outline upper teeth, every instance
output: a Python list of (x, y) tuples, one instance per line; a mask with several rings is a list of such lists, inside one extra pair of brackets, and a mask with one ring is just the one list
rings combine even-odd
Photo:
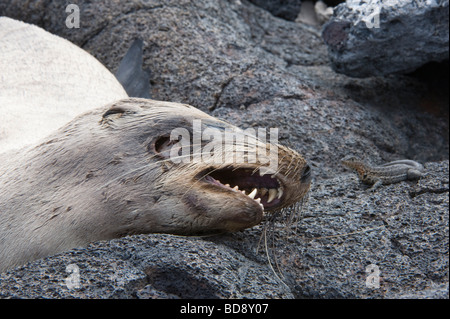
[(269, 195), (268, 200), (267, 202), (269, 203), (277, 197), (277, 189), (269, 189)]
[[(283, 191), (281, 187), (275, 188), (252, 188), (254, 189), (248, 193), (250, 194), (246, 194), (245, 190), (240, 190), (238, 185), (237, 185), (232, 188), (233, 190), (242, 192), (245, 195), (256, 201), (264, 210), (264, 206), (261, 203), (261, 198), (267, 194), (268, 192), (268, 197), (266, 203), (270, 203), (271, 202), (276, 198), (281, 199), (282, 195), (283, 195)], [(230, 184), (223, 184), (226, 186), (231, 188)], [(259, 193), (259, 198), (255, 198), (257, 194), (258, 195)], [(216, 181), (220, 183), (220, 182), (221, 181), (217, 180)]]
[(264, 196), (268, 191), (268, 189), (266, 188), (261, 188), (260, 191), (260, 196)]

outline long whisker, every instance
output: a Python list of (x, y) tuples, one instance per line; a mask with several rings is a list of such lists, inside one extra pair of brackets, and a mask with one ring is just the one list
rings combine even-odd
[[(289, 288), (287, 284), (279, 277), (272, 264), (270, 258), (267, 241), (267, 228), (269, 227), (265, 226), (263, 231), (264, 237), (264, 241), (265, 251), (267, 258), (269, 266), (276, 277), (277, 279), (287, 287)], [(279, 269), (277, 265), (278, 271)], [(281, 272), (280, 273), (281, 275)]]
[(275, 229), (274, 231), (275, 226), (275, 222), (273, 222), (271, 228), (272, 226), (271, 236), (272, 234), (272, 253), (274, 257), (274, 261), (279, 274), (281, 275), (284, 280), (285, 278), (281, 270), (279, 265), (276, 251), (275, 246)]
[[(102, 188), (109, 186), (112, 183), (130, 174), (138, 171), (144, 169), (149, 169), (156, 165), (166, 162), (170, 162), (174, 160), (171, 158), (167, 158), (169, 159), (162, 159), (158, 161), (152, 163), (148, 163), (148, 161), (146, 164), (130, 170), (120, 175), (113, 179), (112, 179), (105, 184), (99, 187)], [(179, 156), (176, 158), (180, 158), (185, 157), (187, 156)], [(152, 158), (156, 156), (155, 154)]]
[[(152, 163), (146, 163), (145, 165), (132, 169), (125, 173), (109, 181), (100, 187), (100, 188), (104, 188), (108, 186), (112, 183), (130, 174), (146, 168), (149, 169), (156, 165), (164, 162), (168, 162), (180, 159), (197, 155), (201, 155), (204, 153), (195, 153), (193, 154), (181, 155), (167, 159), (163, 159)], [(245, 152), (246, 150), (248, 154), (257, 154), (257, 153), (253, 147), (252, 148), (248, 148), (248, 143), (246, 143), (234, 142), (233, 145), (237, 147), (238, 146), (243, 146)], [(146, 161), (153, 159), (155, 157), (159, 156), (159, 154), (155, 154), (145, 159), (148, 160)], [(199, 143), (195, 144), (190, 145), (192, 146), (203, 145), (201, 144), (203, 143)], [(256, 167), (255, 172), (257, 168)], [(233, 163), (228, 163), (231, 164)]]

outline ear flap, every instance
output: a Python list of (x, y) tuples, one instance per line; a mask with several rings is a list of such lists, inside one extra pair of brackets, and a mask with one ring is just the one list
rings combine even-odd
[(105, 119), (109, 116), (113, 115), (114, 114), (118, 114), (120, 118), (127, 110), (126, 109), (122, 107), (118, 107), (113, 105), (113, 106), (102, 115), (102, 118)]
[(131, 103), (126, 103), (126, 101), (118, 101), (120, 102), (113, 103), (106, 112), (103, 113), (102, 118), (100, 121), (101, 124), (108, 124), (111, 122), (129, 114), (136, 114), (141, 109)]

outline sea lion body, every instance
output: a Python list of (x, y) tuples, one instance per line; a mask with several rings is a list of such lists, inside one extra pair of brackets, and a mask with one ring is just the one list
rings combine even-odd
[[(194, 122), (200, 124), (201, 131), (218, 130), (221, 134), (228, 129), (240, 132), (238, 128), (217, 119), (189, 105), (135, 98), (125, 98), (81, 114), (49, 135), (32, 144), (0, 154), (0, 271), (40, 258), (100, 240), (106, 240), (132, 234), (149, 233), (166, 233), (184, 235), (200, 235), (236, 231), (251, 227), (261, 222), (264, 211), (275, 211), (293, 205), (304, 197), (310, 186), (310, 169), (303, 157), (291, 149), (262, 141), (255, 137), (247, 137), (253, 144), (268, 150), (276, 146), (276, 152), (262, 153), (255, 162), (209, 162), (192, 160), (197, 153), (191, 152), (189, 161), (175, 161), (172, 152), (175, 143), (171, 136), (174, 131), (187, 133), (190, 151), (199, 147), (204, 150), (209, 141), (193, 142), (192, 138), (197, 133)], [(224, 144), (223, 152), (249, 151), (248, 145), (232, 142)], [(45, 103), (35, 99), (36, 107), (28, 112), (40, 112)], [(276, 170), (262, 169), (275, 160), (277, 164)], [(49, 103), (53, 96), (38, 96)], [(81, 105), (96, 104), (82, 100)], [(41, 86), (48, 86), (43, 77)]]
[(25, 145), (30, 145), (35, 143), (80, 114), (118, 100), (128, 97), (123, 87), (114, 76), (97, 60), (89, 54), (75, 45), (62, 38), (47, 32), (39, 27), (5, 17), (0, 17), (0, 112), (1, 116), (0, 131), (0, 153), (12, 149), (18, 149)]

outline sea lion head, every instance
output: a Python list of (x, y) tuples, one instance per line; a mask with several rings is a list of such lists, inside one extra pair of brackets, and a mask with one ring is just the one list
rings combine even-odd
[[(124, 209), (135, 217), (143, 231), (160, 232), (184, 235), (202, 235), (241, 230), (255, 225), (261, 222), (264, 212), (275, 211), (294, 204), (306, 194), (310, 185), (310, 169), (305, 160), (293, 150), (276, 144), (266, 143), (225, 122), (216, 119), (189, 105), (140, 99), (127, 99), (112, 104), (102, 116), (100, 124), (106, 135), (115, 141), (110, 156), (121, 161), (113, 164), (119, 173), (115, 182), (105, 186), (107, 192), (120, 183), (121, 194), (113, 200), (130, 207)], [(270, 163), (275, 168), (269, 169)]]
[[(67, 175), (77, 175), (69, 180), (76, 180), (64, 202), (73, 202), (74, 196), (80, 196), (76, 201), (79, 210), (95, 211), (98, 224), (107, 222), (109, 231), (106, 238), (110, 238), (139, 233), (168, 233), (182, 235), (202, 235), (236, 231), (251, 227), (261, 222), (264, 212), (269, 213), (294, 204), (304, 197), (310, 186), (310, 169), (305, 160), (295, 151), (274, 143), (266, 143), (259, 137), (246, 134), (244, 140), (238, 140), (243, 136), (226, 141), (225, 136), (245, 132), (232, 125), (217, 119), (189, 105), (134, 98), (114, 102), (102, 109), (80, 116), (70, 123), (47, 142), (37, 147), (44, 153), (52, 154), (52, 170), (56, 180), (67, 179)], [(84, 124), (96, 122), (96, 126)], [(215, 149), (214, 144), (223, 147)], [(52, 152), (46, 149), (53, 146)]]

